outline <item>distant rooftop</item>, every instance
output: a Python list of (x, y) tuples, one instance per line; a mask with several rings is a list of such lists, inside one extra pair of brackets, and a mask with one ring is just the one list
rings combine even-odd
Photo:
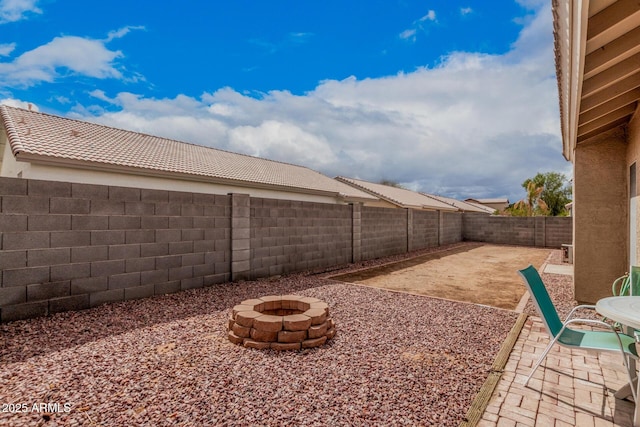
[(8, 106), (0, 105), (0, 122), (5, 129), (13, 153), (17, 160), (22, 161), (124, 171), (169, 177), (184, 178), (235, 185), (273, 187), (286, 191), (326, 194), (352, 199), (375, 200), (371, 195), (305, 167), (249, 156), (145, 134)]
[(470, 212), (493, 213), (493, 209), (491, 212), (484, 206), (480, 207), (474, 204), (462, 201), (452, 198), (436, 195), (428, 195), (428, 196), (440, 201), (444, 203), (447, 203), (454, 206), (463, 211)]
[(504, 203), (508, 204), (509, 200), (506, 198), (486, 198), (482, 199), (474, 198), (470, 198), (465, 200), (465, 202), (475, 202), (483, 204), (493, 204)]
[(497, 210), (495, 209), (487, 206), (480, 203), (469, 201), (474, 199), (468, 199), (464, 201), (466, 202), (465, 203), (469, 204), (488, 213), (492, 214)]
[(436, 199), (424, 194), (402, 188), (379, 184), (351, 178), (341, 177), (336, 177), (336, 180), (346, 183), (380, 198), (400, 207), (407, 207), (425, 209), (453, 211), (457, 211), (458, 208), (448, 203)]

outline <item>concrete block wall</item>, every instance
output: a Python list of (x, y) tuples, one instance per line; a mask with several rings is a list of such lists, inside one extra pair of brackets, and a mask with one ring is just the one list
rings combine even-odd
[(572, 219), (568, 217), (545, 217), (545, 247), (558, 248), (563, 244), (572, 244), (573, 240)]
[(485, 216), (487, 215), (465, 215), (463, 223), (463, 234), (466, 240), (495, 243), (498, 244), (509, 244), (535, 246), (535, 219), (532, 217), (512, 217), (508, 218)]
[(361, 236), (361, 246), (362, 260), (368, 260), (396, 254), (406, 253), (408, 245), (407, 236), (407, 211), (403, 209), (384, 208), (363, 206), (361, 213), (361, 221), (362, 225)]
[(0, 321), (7, 321), (90, 307), (106, 302), (140, 298), (230, 281), (230, 196), (213, 195), (7, 178), (0, 178)]
[(462, 226), (463, 222), (463, 218), (465, 214), (456, 212), (440, 212), (440, 236), (439, 245), (445, 245), (460, 242), (464, 239)]
[(251, 261), (251, 278), (258, 278), (300, 271), (349, 264), (352, 260), (352, 214), (353, 206), (258, 198), (251, 198), (251, 239), (250, 243)]
[(411, 250), (418, 250), (427, 248), (436, 247), (439, 245), (439, 213), (436, 211), (413, 211), (411, 241)]
[(572, 218), (511, 218), (482, 215), (373, 207), (358, 204), (342, 205), (255, 198), (245, 194), (218, 195), (6, 178), (0, 178), (0, 323), (62, 311), (88, 308), (106, 302), (141, 298), (220, 283), (258, 278), (306, 270), (327, 268), (467, 240), (521, 245), (555, 247), (572, 241)]
[(560, 248), (562, 244), (570, 244), (572, 240), (572, 217), (497, 217), (478, 214), (464, 214), (462, 227), (464, 240), (501, 244), (541, 247)]

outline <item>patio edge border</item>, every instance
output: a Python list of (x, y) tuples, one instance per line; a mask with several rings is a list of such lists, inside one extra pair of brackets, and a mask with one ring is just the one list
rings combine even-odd
[(473, 427), (478, 424), (503, 373), (506, 364), (524, 325), (528, 317), (527, 313), (520, 313), (520, 314), (514, 325), (505, 339), (495, 359), (488, 376), (472, 403), (467, 413), (465, 418), (459, 425), (459, 427)]

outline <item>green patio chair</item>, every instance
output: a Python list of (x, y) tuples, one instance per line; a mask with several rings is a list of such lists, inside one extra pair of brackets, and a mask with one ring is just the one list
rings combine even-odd
[(617, 279), (613, 282), (612, 289), (612, 294), (615, 296), (640, 296), (640, 266), (631, 266), (631, 270), (630, 273), (625, 273), (625, 275)]
[[(551, 349), (556, 343), (566, 347), (601, 352), (619, 352), (622, 356), (624, 365), (627, 371), (629, 382), (634, 399), (636, 401), (636, 394), (634, 384), (635, 372), (631, 372), (631, 367), (630, 359), (638, 360), (638, 355), (635, 344), (635, 339), (627, 335), (617, 332), (613, 326), (605, 322), (589, 319), (571, 318), (578, 309), (595, 309), (595, 305), (580, 305), (574, 308), (563, 322), (561, 320), (540, 276), (535, 268), (531, 266), (519, 271), (537, 309), (540, 314), (547, 331), (552, 339), (539, 358), (525, 382), (525, 387)], [(574, 329), (567, 327), (576, 323), (598, 325), (609, 330), (603, 331)]]

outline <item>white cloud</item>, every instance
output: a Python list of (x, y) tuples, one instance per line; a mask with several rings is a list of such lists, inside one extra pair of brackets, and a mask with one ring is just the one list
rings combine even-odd
[(0, 0), (0, 24), (4, 24), (19, 21), (26, 18), (26, 15), (30, 13), (41, 14), (42, 10), (37, 7), (38, 0)]
[(470, 7), (463, 7), (461, 8), (460, 9), (460, 14), (464, 16), (473, 13), (473, 9)]
[(402, 39), (406, 39), (404, 40), (410, 39), (414, 41), (415, 41), (416, 31), (416, 29), (412, 28), (413, 29), (408, 29), (401, 32), (399, 36)]
[(375, 181), (385, 178), (428, 192), (459, 197), (507, 197), (515, 201), (522, 197), (521, 182), (539, 172), (554, 170), (569, 173), (571, 165), (562, 159), (553, 58), (551, 14), (547, 5), (534, 16), (508, 53), (500, 56), (457, 51), (444, 57), (438, 66), (381, 78), (332, 80), (323, 81), (312, 91), (300, 97), (285, 91), (272, 91), (257, 99), (227, 87), (195, 98), (179, 95), (171, 99), (152, 99), (125, 92), (110, 97), (100, 90), (91, 93), (97, 100), (119, 107), (117, 112), (102, 112), (96, 105), (77, 109), (75, 116), (99, 121), (110, 125), (311, 167), (330, 176), (343, 175)]
[(39, 111), (39, 108), (34, 104), (30, 102), (15, 99), (11, 98), (7, 98), (3, 99), (0, 99), (0, 104), (3, 104), (9, 106), (18, 108), (29, 109), (33, 111)]
[(13, 43), (9, 43), (11, 44), (0, 44), (0, 57), (5, 56), (9, 56), (14, 50), (17, 44)]
[(305, 32), (297, 32), (295, 33), (290, 33), (289, 36), (290, 41), (294, 43), (295, 44), (302, 44), (308, 42), (314, 35), (313, 33)]
[(143, 26), (125, 26), (125, 27), (112, 31), (109, 32), (107, 38), (105, 39), (105, 43), (107, 43), (115, 39), (121, 38), (128, 34), (130, 31), (135, 30), (143, 30), (147, 29)]
[[(141, 76), (133, 75), (126, 79), (115, 61), (124, 56), (120, 50), (111, 50), (105, 46), (106, 41), (97, 40), (75, 36), (62, 36), (55, 38), (48, 43), (23, 53), (9, 62), (0, 62), (0, 85), (28, 87), (44, 82), (50, 82), (68, 75), (83, 76), (101, 79), (111, 78), (118, 79), (141, 80)], [(5, 45), (8, 53), (12, 52), (11, 45)], [(119, 36), (123, 36), (128, 30), (122, 29)], [(110, 33), (108, 40), (117, 36)]]
[(413, 22), (411, 27), (403, 31), (399, 35), (399, 37), (404, 40), (415, 42), (417, 38), (418, 31), (425, 31), (424, 23), (428, 21), (431, 22), (437, 22), (436, 16), (436, 12), (433, 10), (429, 10), (426, 15), (417, 20)]
[(52, 99), (61, 104), (71, 104), (72, 100), (65, 96), (56, 96), (52, 98)]
[(434, 10), (429, 10), (427, 14), (421, 18), (420, 19), (421, 22), (428, 21), (436, 21), (436, 14)]
[(538, 10), (548, 5), (548, 0), (516, 0), (517, 3), (521, 5), (521, 6), (530, 10)]
[(90, 92), (89, 91), (89, 95), (97, 99), (113, 104), (115, 103), (115, 100), (107, 97), (104, 91), (99, 89), (97, 89)]
[(255, 156), (273, 159), (296, 159), (297, 164), (313, 164), (315, 168), (322, 169), (328, 167), (337, 160), (331, 146), (322, 135), (315, 134), (305, 131), (293, 123), (274, 120), (266, 120), (257, 126), (239, 126), (229, 131), (229, 149), (236, 152), (249, 153)]

